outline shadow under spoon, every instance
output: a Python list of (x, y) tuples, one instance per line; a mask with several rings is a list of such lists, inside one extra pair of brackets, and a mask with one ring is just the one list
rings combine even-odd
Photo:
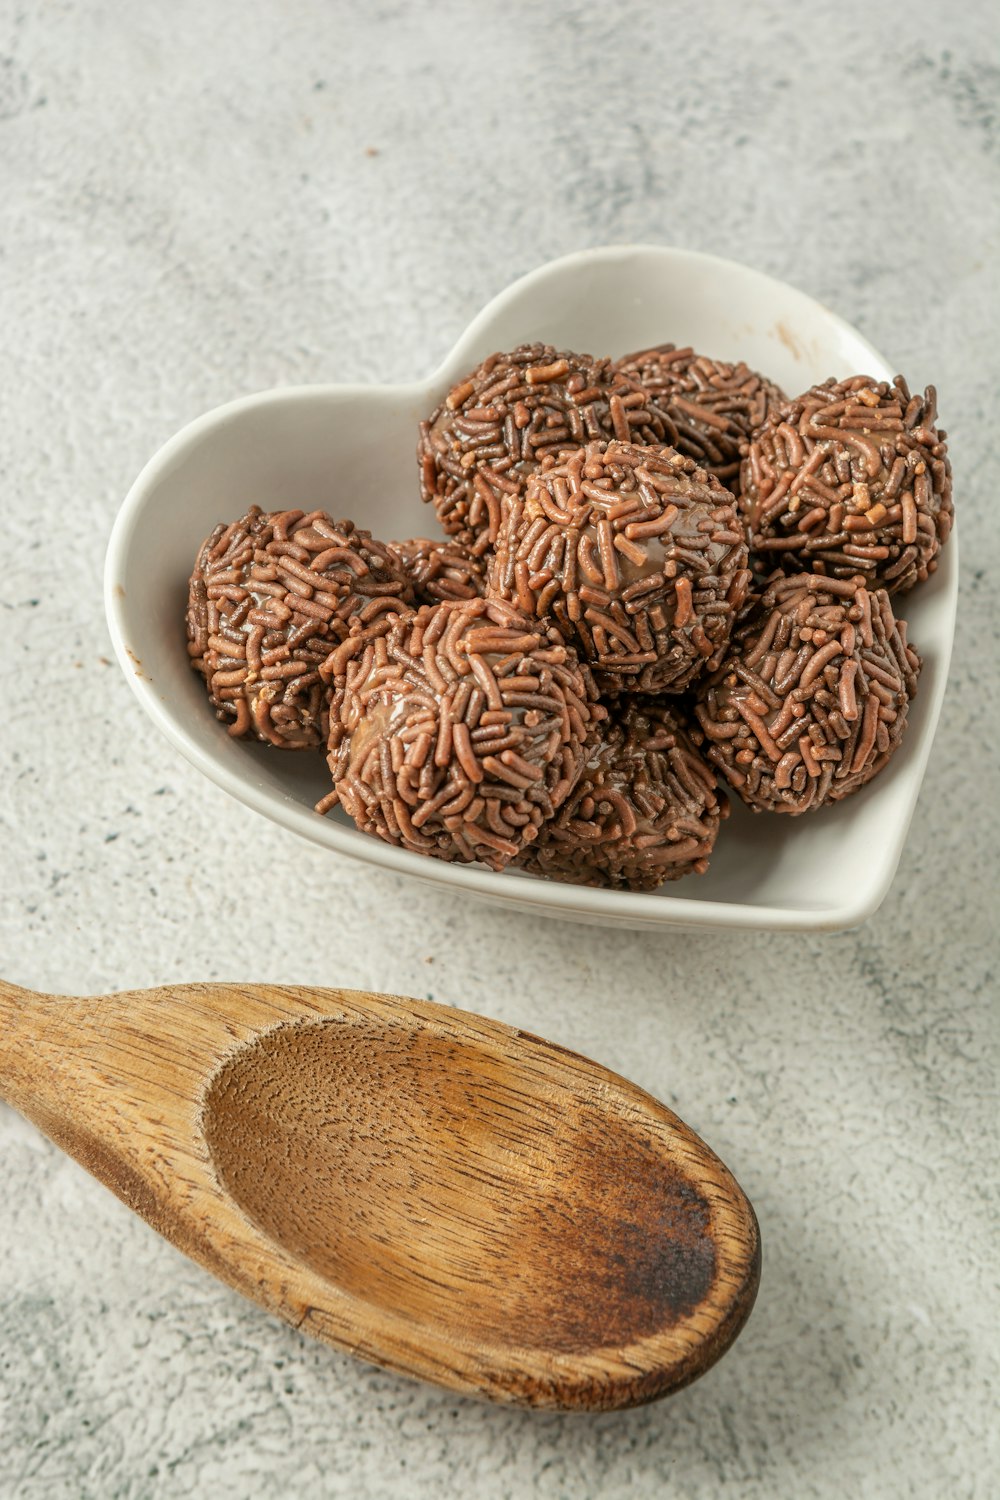
[(205, 983), (79, 999), (35, 994), (0, 981), (0, 1094), (170, 1241), (233, 1287), (291, 1325), (370, 1362), (465, 1393), (532, 1407), (595, 1410), (632, 1406), (667, 1394), (702, 1374), (730, 1345), (750, 1313), (760, 1274), (759, 1234), (753, 1208), (720, 1159), (664, 1105), (596, 1063), (499, 1022), (430, 1003), (344, 990)]

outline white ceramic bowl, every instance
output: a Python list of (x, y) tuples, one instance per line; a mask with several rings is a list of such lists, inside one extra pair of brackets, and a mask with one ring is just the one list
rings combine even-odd
[(114, 526), (106, 562), (105, 589), (109, 626), (118, 660), (142, 705), (174, 745), (211, 779), (249, 807), (326, 848), (469, 895), (494, 899), (537, 913), (621, 926), (830, 930), (857, 924), (873, 913), (889, 889), (917, 798), (942, 701), (954, 629), (958, 570), (953, 536), (933, 579), (899, 602), (925, 663), (904, 742), (882, 777), (842, 803), (801, 819), (751, 814), (737, 804), (722, 831), (709, 872), (646, 894), (594, 890), (429, 859), (361, 834), (341, 814), (322, 818), (311, 809), (328, 787), (322, 755), (285, 753), (230, 738), (209, 707), (203, 684), (188, 666), (183, 625), (187, 581), (199, 543), (219, 520), (235, 518), (249, 507), (322, 509), (349, 516), (386, 541), (436, 531), (434, 517), (419, 499), (415, 458), (417, 426), (454, 382), (488, 353), (533, 340), (609, 356), (668, 340), (758, 368), (793, 395), (825, 377), (864, 373), (891, 379), (894, 369), (849, 325), (804, 294), (744, 266), (709, 256), (647, 245), (586, 251), (543, 266), (506, 289), (476, 318), (439, 369), (421, 383), (391, 386), (333, 385), (272, 390), (223, 405), (184, 428), (150, 460), (131, 489)]

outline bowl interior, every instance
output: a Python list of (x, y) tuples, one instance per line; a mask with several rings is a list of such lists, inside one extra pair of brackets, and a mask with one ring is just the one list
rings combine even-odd
[(444, 865), (360, 834), (341, 814), (321, 820), (311, 807), (329, 788), (322, 756), (279, 752), (230, 738), (211, 713), (201, 682), (188, 667), (183, 628), (186, 583), (199, 543), (219, 520), (231, 520), (250, 506), (318, 508), (353, 519), (385, 540), (438, 532), (433, 514), (419, 499), (414, 452), (418, 424), (459, 376), (492, 350), (536, 339), (597, 354), (615, 354), (670, 339), (718, 357), (744, 359), (794, 394), (821, 378), (864, 372), (883, 379), (894, 372), (854, 329), (805, 295), (739, 265), (689, 253), (638, 247), (585, 253), (543, 268), (503, 293), (475, 320), (436, 374), (422, 384), (388, 387), (313, 387), (274, 391), (233, 403), (184, 428), (146, 467), (123, 506), (109, 548), (106, 585), (109, 620), (118, 656), (146, 710), (187, 757), (227, 790), (259, 811), (327, 847), (477, 895), (592, 921), (638, 925), (838, 927), (870, 915), (889, 887), (917, 795), (942, 697), (954, 625), (958, 557), (952, 541), (934, 578), (900, 603), (925, 663), (906, 738), (888, 769), (876, 782), (843, 803), (803, 819), (751, 814), (738, 804), (723, 829), (708, 875), (666, 886), (654, 895), (585, 890), (474, 867)]

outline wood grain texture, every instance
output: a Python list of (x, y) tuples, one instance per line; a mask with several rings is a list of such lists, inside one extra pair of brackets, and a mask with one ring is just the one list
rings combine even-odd
[(39, 996), (0, 983), (0, 1093), (174, 1244), (231, 1285), (295, 1327), (370, 1361), (462, 1392), (529, 1406), (596, 1410), (635, 1405), (667, 1394), (698, 1376), (729, 1346), (750, 1313), (760, 1273), (759, 1235), (752, 1207), (720, 1160), (665, 1105), (593, 1062), (498, 1022), (428, 1003), (351, 991), (208, 984), (124, 993), (94, 1000)]

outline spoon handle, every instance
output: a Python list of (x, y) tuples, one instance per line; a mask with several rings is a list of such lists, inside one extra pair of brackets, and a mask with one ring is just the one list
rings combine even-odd
[(33, 1105), (40, 1109), (56, 1107), (63, 1091), (65, 1064), (73, 1059), (74, 1039), (80, 1019), (81, 1002), (68, 997), (55, 997), (27, 990), (0, 979), (0, 1096), (21, 1112), (37, 1120)]
[(22, 1031), (30, 1015), (39, 1015), (45, 1008), (48, 997), (26, 989), (0, 978), (0, 1058), (4, 1055), (9, 1034)]
[(175, 1243), (178, 1236), (164, 1228), (164, 1218), (176, 1208), (178, 1182), (183, 1178), (192, 1141), (200, 1140), (197, 1124), (204, 1089), (221, 1058), (256, 1030), (302, 1014), (317, 1015), (316, 1001), (296, 1000), (295, 992), (265, 986), (193, 984), (80, 998), (35, 993), (0, 979), (0, 1096)]
[(114, 1152), (109, 1149), (109, 1135), (108, 1083), (100, 1068), (98, 1009), (104, 1002), (36, 993), (0, 979), (0, 1097), (37, 1126), (57, 1144), (111, 1186), (115, 1169)]

